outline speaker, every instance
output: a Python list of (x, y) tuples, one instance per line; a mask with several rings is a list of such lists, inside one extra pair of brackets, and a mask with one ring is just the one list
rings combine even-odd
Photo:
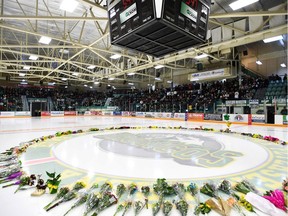
[(161, 77), (160, 76), (160, 72), (157, 72), (156, 75), (157, 78)]
[(243, 52), (243, 56), (247, 56), (248, 54), (248, 50), (244, 50)]
[(39, 84), (40, 82), (40, 85), (43, 85), (43, 80), (40, 80)]
[(126, 84), (128, 82), (125, 80), (124, 79), (123, 84)]

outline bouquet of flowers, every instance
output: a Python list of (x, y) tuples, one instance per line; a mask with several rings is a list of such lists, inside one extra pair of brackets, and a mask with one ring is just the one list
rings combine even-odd
[(258, 193), (258, 192), (254, 186), (249, 182), (247, 180), (243, 180), (243, 181), (236, 183), (236, 185), (234, 187), (235, 190), (240, 192), (246, 194), (250, 192)]
[(13, 173), (6, 177), (0, 180), (0, 184), (6, 183), (20, 178), (21, 177), (23, 173), (20, 171), (18, 172)]
[(12, 165), (8, 167), (7, 167), (4, 169), (0, 171), (0, 178), (4, 178), (7, 177), (12, 174), (20, 171), (20, 169), (21, 169), (19, 165), (18, 164), (16, 165)]
[(61, 187), (57, 194), (55, 198), (47, 205), (43, 208), (46, 210), (52, 205), (52, 204), (58, 200), (63, 198), (70, 190), (68, 187), (63, 187), (62, 189)]
[(131, 201), (127, 201), (126, 203), (125, 201), (124, 207), (124, 211), (122, 215), (123, 216), (127, 213), (127, 212), (132, 206), (132, 202)]
[(219, 190), (229, 195), (231, 195), (237, 199), (238, 200), (239, 200), (239, 196), (233, 192), (231, 184), (228, 180), (224, 180), (219, 184), (218, 189)]
[(236, 210), (239, 214), (239, 215), (244, 216), (245, 216), (245, 215), (242, 210), (242, 209), (237, 202), (236, 199), (238, 200), (241, 198), (239, 197), (238, 197), (239, 199), (235, 198), (237, 199), (233, 198), (235, 197), (231, 197), (227, 199), (227, 201), (228, 205)]
[(89, 194), (85, 193), (70, 207), (70, 208), (64, 215), (64, 216), (68, 214), (70, 211), (79, 206), (83, 204), (87, 201), (88, 195)]
[(157, 183), (155, 184), (153, 184), (153, 188), (156, 194), (158, 194), (160, 196), (165, 195), (163, 196), (175, 195), (175, 191), (174, 188), (167, 183), (165, 178), (161, 179), (157, 179)]
[(205, 183), (200, 189), (200, 192), (207, 195), (211, 197), (217, 197), (216, 192), (216, 186), (213, 184), (209, 183)]
[(250, 205), (252, 204), (248, 202), (244, 197), (245, 196), (241, 196), (239, 201), (238, 201), (241, 206), (242, 206), (247, 210), (251, 212), (255, 212), (252, 205)]
[(118, 201), (116, 197), (116, 196), (109, 192), (107, 192), (103, 194), (102, 193), (95, 211), (92, 215), (93, 216), (97, 216), (100, 212), (109, 207), (117, 203)]
[(188, 212), (188, 203), (184, 200), (182, 199), (176, 203), (176, 208), (180, 211), (181, 215), (182, 216), (186, 216)]
[(167, 201), (166, 200), (163, 204), (163, 212), (164, 216), (168, 216), (172, 210), (173, 206), (173, 204), (171, 202)]
[(139, 214), (142, 210), (144, 208), (145, 204), (140, 201), (136, 201), (134, 205), (135, 211), (135, 216)]
[(94, 183), (89, 189), (87, 193), (88, 193), (88, 194), (92, 192), (100, 186), (96, 183)]
[(128, 187), (128, 192), (129, 196), (132, 196), (137, 190), (138, 189), (136, 184), (135, 183), (131, 183)]
[(118, 198), (119, 200), (121, 196), (125, 193), (126, 189), (125, 185), (124, 184), (120, 184), (118, 185), (117, 186), (116, 195)]
[(148, 208), (148, 197), (150, 193), (150, 187), (148, 186), (142, 186), (141, 188), (141, 192), (142, 192), (145, 198), (145, 204), (147, 210)]
[(47, 176), (51, 179), (48, 179), (46, 182), (46, 183), (49, 190), (50, 195), (51, 194), (53, 194), (57, 193), (59, 185), (61, 181), (61, 174), (56, 175), (56, 172), (52, 173), (50, 173), (46, 171)]
[(194, 183), (191, 182), (187, 187), (187, 191), (191, 193), (192, 196), (195, 196), (198, 192), (198, 186)]
[(195, 215), (199, 215), (200, 213), (203, 214), (208, 214), (211, 210), (210, 206), (208, 204), (204, 203), (199, 203), (195, 208), (194, 213)]
[(124, 210), (125, 206), (125, 203), (123, 203), (119, 205), (118, 206), (116, 210), (116, 211), (113, 216), (115, 216), (120, 212), (123, 210)]
[(206, 204), (210, 206), (209, 207), (217, 212), (221, 215), (224, 216), (229, 216), (231, 211), (231, 207), (229, 206), (228, 202), (227, 202), (224, 200), (220, 198), (217, 199), (213, 198), (212, 198), (208, 200), (207, 199)]
[(107, 193), (105, 192), (110, 192), (111, 191), (113, 187), (111, 183), (110, 182), (106, 182), (101, 186), (100, 190), (100, 194)]
[(86, 204), (85, 211), (83, 216), (84, 216), (88, 215), (91, 210), (92, 212), (92, 209), (96, 208), (99, 202), (100, 198), (100, 194), (98, 194), (93, 192), (89, 194), (87, 198)]
[(284, 196), (283, 192), (277, 189), (278, 190), (270, 191), (266, 191), (266, 192), (263, 197), (264, 198), (268, 200), (275, 206), (278, 208), (284, 210), (282, 211), (287, 211), (286, 206), (285, 208), (285, 203)]
[(153, 216), (157, 215), (160, 210), (161, 205), (162, 201), (161, 197), (160, 200), (152, 205), (152, 212)]
[(3, 188), (9, 187), (14, 185), (18, 185), (18, 187), (14, 193), (16, 193), (20, 190), (24, 189), (25, 186), (33, 186), (35, 182), (36, 178), (37, 177), (33, 174), (30, 176), (23, 176), (17, 181), (11, 184), (3, 186)]
[(46, 190), (47, 186), (44, 181), (44, 180), (40, 178), (41, 176), (42, 175), (38, 175), (38, 178), (36, 187), (36, 191), (35, 191), (30, 195), (33, 196), (40, 196), (44, 194)]
[(71, 191), (66, 194), (64, 196), (61, 200), (57, 202), (50, 207), (45, 210), (48, 211), (49, 211), (57, 206), (59, 206), (61, 203), (69, 201), (77, 197), (77, 193), (75, 191)]
[(185, 188), (184, 184), (180, 183), (177, 183), (172, 186), (174, 189), (174, 190), (180, 199), (183, 199), (184, 195), (186, 191), (185, 192)]

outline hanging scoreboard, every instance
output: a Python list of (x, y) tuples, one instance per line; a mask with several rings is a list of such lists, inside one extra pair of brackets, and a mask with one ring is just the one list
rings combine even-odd
[(142, 52), (154, 56), (158, 57), (185, 49), (204, 42), (206, 38), (208, 19), (210, 10), (211, 0), (114, 0), (108, 2), (108, 13), (110, 26), (111, 40), (112, 44), (117, 45)]

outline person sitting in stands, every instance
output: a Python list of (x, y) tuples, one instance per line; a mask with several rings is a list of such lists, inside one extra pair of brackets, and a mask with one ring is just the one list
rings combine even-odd
[(285, 107), (281, 110), (280, 114), (281, 112), (281, 115), (287, 115), (287, 108)]

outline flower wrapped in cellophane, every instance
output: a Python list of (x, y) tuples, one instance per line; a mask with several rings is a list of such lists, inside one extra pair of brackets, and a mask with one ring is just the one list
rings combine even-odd
[(282, 189), (283, 191), (288, 193), (288, 178), (287, 178), (283, 180), (282, 185)]
[(240, 182), (236, 183), (236, 185), (234, 187), (235, 190), (244, 194), (246, 194), (250, 192), (253, 192), (258, 194), (258, 192), (256, 188), (248, 181), (247, 180), (243, 180)]
[(165, 201), (163, 204), (163, 210), (162, 208), (164, 216), (169, 216), (172, 210), (173, 206), (173, 204), (169, 201)]
[(246, 216), (244, 212), (243, 213), (242, 208), (238, 203), (237, 201), (241, 198), (238, 196), (236, 197), (238, 197), (237, 199), (234, 195), (233, 197), (229, 197), (227, 200), (228, 205), (232, 208), (239, 213), (240, 216)]
[(183, 199), (179, 200), (176, 204), (176, 207), (179, 211), (181, 214), (181, 216), (186, 216), (188, 212), (188, 207), (189, 207), (187, 202)]
[(194, 213), (195, 215), (204, 214), (204, 215), (209, 213), (211, 210), (210, 206), (206, 203), (199, 203), (195, 208)]
[(117, 185), (116, 194), (116, 195), (118, 198), (119, 200), (124, 193), (125, 193), (126, 189), (125, 185), (121, 183), (122, 184)]
[(24, 174), (22, 173), (24, 172), (21, 171), (13, 173), (6, 177), (1, 179), (0, 182), (0, 184), (7, 183), (18, 179)]
[(116, 211), (113, 216), (115, 216), (120, 212), (124, 210), (125, 206), (126, 203), (121, 203), (123, 204), (119, 204), (116, 210)]
[(112, 190), (113, 186), (112, 186), (111, 182), (106, 182), (101, 186), (100, 191), (101, 194), (108, 192), (110, 192)]
[(191, 195), (194, 196), (199, 192), (199, 189), (196, 183), (191, 182), (187, 187), (187, 191), (190, 192)]
[(99, 202), (100, 198), (100, 194), (93, 192), (89, 194), (87, 198), (85, 209), (85, 211), (83, 215), (84, 216), (88, 215), (92, 210), (96, 208)]
[(172, 186), (173, 187), (176, 194), (177, 194), (180, 199), (183, 199), (184, 196), (186, 191), (185, 188), (184, 184), (182, 183), (177, 183)]
[(238, 202), (240, 202), (238, 203), (248, 211), (251, 212), (255, 212), (253, 206), (250, 204), (252, 203), (250, 203), (246, 200), (244, 196), (241, 196)]
[(55, 198), (47, 205), (43, 208), (46, 210), (55, 202), (60, 199), (64, 197), (64, 195), (65, 195), (71, 190), (67, 187), (63, 187), (62, 189), (61, 187), (57, 194)]
[(140, 213), (143, 209), (145, 207), (145, 203), (144, 203), (140, 201), (136, 201), (134, 204), (135, 214), (135, 216), (139, 214), (140, 214)]
[(206, 183), (200, 188), (200, 192), (207, 195), (211, 197), (217, 197), (217, 195), (216, 186), (214, 184), (210, 183)]
[(276, 207), (280, 209), (281, 209), (286, 212), (287, 210), (285, 206), (285, 201), (283, 192), (277, 189), (273, 191), (266, 191), (266, 192), (263, 197), (264, 198), (268, 200)]
[(102, 211), (117, 203), (118, 201), (115, 195), (109, 192), (105, 192), (107, 193), (101, 194), (98, 205), (97, 205), (95, 210), (93, 214), (92, 215), (92, 216), (96, 216)]
[(136, 192), (138, 188), (136, 184), (135, 183), (131, 183), (128, 187), (128, 195), (131, 196)]
[(66, 215), (72, 210), (77, 207), (82, 205), (86, 202), (88, 197), (88, 193), (85, 193), (80, 196), (80, 197), (70, 208), (64, 215), (64, 216)]
[(61, 181), (61, 174), (58, 174), (57, 176), (56, 172), (51, 173), (47, 172), (46, 173), (47, 175), (50, 179), (47, 180), (46, 183), (49, 190), (50, 195), (51, 194), (53, 194), (57, 193), (59, 185)]
[(157, 179), (157, 183), (155, 184), (153, 184), (153, 188), (156, 194), (158, 194), (160, 196), (164, 196), (175, 195), (176, 193), (173, 187), (171, 186), (167, 183), (165, 178), (161, 178), (163, 179)]
[(239, 196), (235, 193), (233, 192), (231, 183), (229, 183), (231, 182), (227, 180), (223, 180), (218, 186), (218, 190), (219, 190), (228, 195), (230, 195), (234, 197), (238, 200), (239, 200)]
[(129, 211), (132, 206), (132, 201), (126, 201), (124, 204), (124, 211), (122, 215), (123, 216)]
[(245, 197), (245, 199), (255, 207), (264, 213), (269, 215), (272, 216), (287, 216), (287, 214), (283, 211), (275, 207), (276, 206), (263, 197), (260, 196), (252, 192), (249, 192)]
[(221, 198), (216, 198), (218, 199), (212, 198), (211, 198), (205, 202), (205, 203), (210, 206), (209, 207), (218, 213), (223, 216), (229, 216), (231, 212), (231, 206), (229, 206), (228, 202), (224, 200)]
[(159, 201), (153, 204), (152, 207), (152, 215), (154, 216), (158, 214), (159, 213), (162, 201), (163, 200), (159, 200)]
[(21, 169), (20, 165), (18, 164), (14, 165), (13, 165), (3, 168), (5, 169), (0, 170), (0, 178), (4, 178), (9, 176), (14, 173), (19, 172)]
[(45, 210), (48, 211), (49, 211), (54, 208), (60, 205), (61, 203), (69, 201), (77, 197), (77, 193), (73, 191), (71, 191), (66, 194), (64, 196), (61, 200), (57, 202)]
[(141, 191), (145, 198), (145, 205), (147, 210), (148, 208), (148, 200), (149, 202), (148, 197), (150, 193), (150, 187), (148, 186), (142, 186), (141, 189)]

